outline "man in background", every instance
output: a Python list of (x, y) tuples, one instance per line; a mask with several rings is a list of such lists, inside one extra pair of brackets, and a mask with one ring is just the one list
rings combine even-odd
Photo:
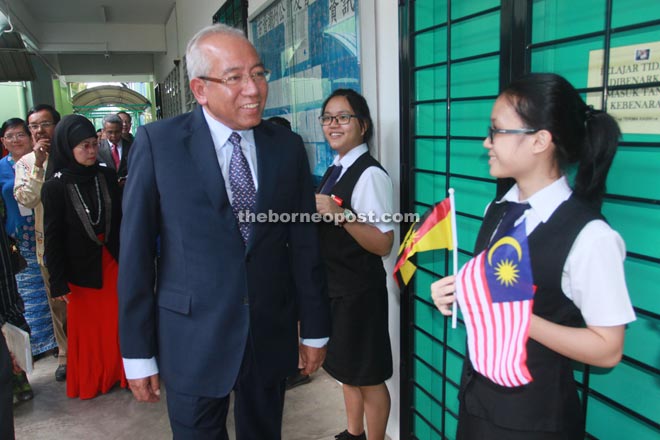
[(55, 379), (60, 382), (66, 380), (67, 349), (68, 345), (66, 330), (67, 310), (65, 302), (53, 299), (50, 295), (50, 285), (47, 264), (44, 260), (44, 241), (43, 206), (41, 202), (41, 189), (43, 184), (52, 140), (56, 125), (60, 120), (60, 114), (51, 105), (41, 104), (35, 106), (28, 111), (26, 120), (33, 140), (33, 151), (25, 155), (16, 163), (15, 172), (14, 196), (18, 203), (26, 207), (34, 210), (36, 249), (37, 258), (49, 299), (49, 304), (55, 337), (58, 348), (58, 366), (55, 372)]
[(121, 111), (116, 114), (122, 119), (122, 138), (129, 143), (131, 143), (134, 141), (134, 137), (131, 132), (132, 122), (132, 117), (126, 111)]
[(108, 114), (103, 119), (103, 127), (104, 137), (99, 144), (98, 160), (116, 171), (119, 181), (120, 186), (123, 187), (124, 182), (128, 174), (128, 165), (127, 161), (131, 143), (122, 137), (122, 119), (116, 114)]

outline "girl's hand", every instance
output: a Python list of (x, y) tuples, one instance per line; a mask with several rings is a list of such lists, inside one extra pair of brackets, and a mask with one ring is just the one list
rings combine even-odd
[(336, 201), (331, 198), (331, 196), (322, 194), (316, 194), (316, 208), (318, 213), (323, 214), (336, 214), (343, 213), (344, 209), (339, 206)]
[(452, 274), (451, 276), (447, 276), (431, 284), (431, 296), (435, 305), (444, 316), (452, 316), (452, 305), (455, 300), (455, 283), (454, 285), (455, 278)]

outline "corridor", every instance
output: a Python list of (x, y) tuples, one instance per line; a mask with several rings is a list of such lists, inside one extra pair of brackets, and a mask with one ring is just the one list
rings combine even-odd
[[(65, 383), (56, 382), (53, 376), (57, 363), (55, 358), (49, 356), (36, 362), (30, 379), (35, 395), (34, 400), (14, 405), (16, 440), (118, 440), (122, 439), (162, 440), (171, 438), (165, 400), (155, 404), (136, 403), (129, 391), (116, 388), (107, 394), (90, 400), (68, 399), (65, 394)], [(287, 440), (333, 440), (335, 435), (345, 429), (343, 402), (340, 385), (322, 370), (312, 376), (312, 382), (287, 392), (285, 406), (282, 439)], [(234, 439), (231, 409), (228, 424), (230, 439)]]

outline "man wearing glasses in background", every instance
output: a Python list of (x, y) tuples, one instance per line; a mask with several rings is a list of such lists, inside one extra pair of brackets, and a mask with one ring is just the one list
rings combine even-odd
[(48, 161), (48, 156), (56, 124), (60, 121), (60, 115), (51, 105), (41, 104), (35, 106), (28, 111), (26, 120), (32, 137), (33, 145), (33, 151), (25, 155), (16, 163), (15, 172), (14, 196), (18, 203), (34, 210), (35, 218), (35, 227), (36, 249), (37, 258), (49, 298), (49, 303), (55, 337), (58, 347), (58, 366), (55, 372), (55, 379), (60, 382), (66, 380), (67, 344), (66, 324), (67, 314), (66, 302), (54, 300), (50, 297), (49, 274), (43, 258), (44, 254), (44, 241), (43, 206), (41, 202), (41, 190)]
[[(237, 439), (280, 440), (286, 376), (298, 371), (298, 319), (302, 341), (300, 348), (304, 375), (314, 372), (322, 363), (329, 334), (329, 310), (315, 224), (298, 222), (244, 222), (246, 214), (315, 213), (315, 199), (307, 157), (300, 135), (261, 118), (268, 94), (267, 73), (256, 51), (240, 30), (216, 24), (197, 32), (188, 45), (186, 56), (191, 89), (199, 105), (193, 112), (139, 127), (130, 159), (131, 175), (124, 190), (119, 281), (120, 344), (130, 388), (138, 401), (156, 402), (160, 397), (160, 374), (167, 391), (167, 403), (174, 439), (228, 438), (225, 425), (231, 390), (235, 392), (234, 415)], [(161, 239), (156, 283), (155, 263), (157, 237)]]

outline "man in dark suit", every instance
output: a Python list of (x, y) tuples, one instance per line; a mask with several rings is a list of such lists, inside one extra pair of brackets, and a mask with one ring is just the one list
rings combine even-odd
[(128, 172), (128, 164), (127, 160), (129, 151), (132, 144), (122, 138), (122, 121), (118, 115), (114, 114), (108, 114), (103, 119), (103, 130), (106, 137), (99, 142), (98, 160), (116, 171), (121, 184), (126, 179)]
[[(286, 376), (297, 370), (299, 348), (306, 375), (316, 370), (322, 363), (330, 330), (328, 302), (315, 225), (308, 221), (272, 221), (276, 216), (315, 213), (315, 201), (307, 157), (301, 138), (291, 131), (261, 119), (268, 92), (267, 73), (256, 51), (240, 30), (217, 24), (201, 30), (189, 43), (186, 56), (191, 89), (200, 106), (192, 112), (139, 127), (131, 156), (131, 176), (125, 188), (121, 238), (119, 288), (120, 344), (131, 389), (139, 401), (158, 401), (161, 375), (166, 388), (168, 409), (174, 437), (228, 439), (225, 424), (231, 390), (235, 391), (235, 416), (237, 439), (271, 440), (280, 438)], [(158, 239), (160, 247), (157, 276), (154, 267)], [(297, 322), (299, 318), (302, 344), (298, 346)], [(270, 222), (255, 222), (270, 214)]]

